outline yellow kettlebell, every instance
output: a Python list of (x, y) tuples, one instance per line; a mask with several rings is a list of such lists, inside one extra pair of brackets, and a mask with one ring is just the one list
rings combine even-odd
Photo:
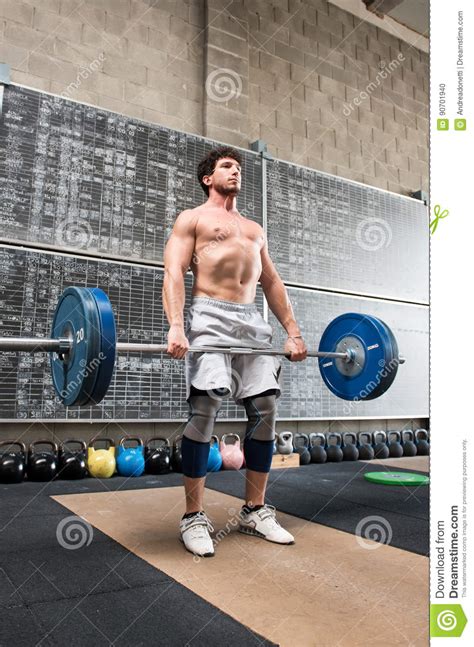
[[(88, 460), (87, 462), (90, 475), (96, 478), (110, 478), (114, 473), (116, 468), (115, 451), (115, 445), (113, 440), (108, 438), (95, 438), (90, 441), (87, 452)], [(99, 442), (104, 442), (107, 444), (107, 448), (103, 449), (95, 449), (95, 444)]]

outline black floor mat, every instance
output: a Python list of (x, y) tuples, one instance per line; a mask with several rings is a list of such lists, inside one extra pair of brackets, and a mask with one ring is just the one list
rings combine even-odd
[(109, 480), (59, 481), (48, 484), (27, 482), (15, 485), (1, 485), (0, 530), (0, 645), (80, 646), (93, 644), (123, 646), (160, 644), (169, 646), (196, 645), (273, 645), (134, 554), (97, 529), (93, 528), (93, 541), (79, 550), (71, 550), (61, 546), (56, 535), (58, 524), (72, 513), (49, 496), (60, 494), (126, 489), (165, 487), (182, 484), (182, 475), (175, 474), (164, 477), (114, 478)]
[[(429, 555), (429, 486), (412, 487), (371, 484), (362, 477), (365, 471), (398, 471), (411, 472), (409, 470), (355, 461), (339, 463), (313, 464), (292, 469), (271, 471), (269, 478), (266, 501), (282, 512), (354, 534), (359, 523), (367, 517), (376, 516), (383, 518), (381, 525), (391, 529), (390, 545), (422, 555)], [(209, 474), (206, 483), (207, 487), (241, 498), (245, 492), (245, 470), (227, 471)]]

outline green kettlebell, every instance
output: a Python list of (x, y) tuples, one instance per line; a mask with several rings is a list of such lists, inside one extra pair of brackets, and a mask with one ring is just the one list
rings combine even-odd
[(399, 431), (389, 431), (388, 434), (388, 440), (389, 456), (393, 458), (399, 458), (403, 456), (403, 448), (401, 444), (401, 436)]
[(357, 461), (359, 457), (359, 451), (357, 447), (357, 435), (353, 432), (345, 432), (342, 437), (343, 441), (342, 452), (343, 450), (343, 460), (348, 461)]
[(430, 451), (429, 438), (428, 432), (424, 429), (419, 429), (415, 431), (415, 444), (417, 448), (417, 454), (425, 456), (425, 455), (429, 455)]
[(374, 457), (374, 450), (372, 446), (372, 437), (370, 432), (359, 432), (358, 437), (359, 460), (372, 460)]
[[(326, 450), (327, 456), (327, 460), (331, 462), (341, 462), (343, 459), (343, 452), (341, 447), (342, 443), (342, 437), (340, 433), (335, 432), (327, 434), (327, 446)], [(334, 442), (330, 441), (334, 440)]]
[(385, 432), (381, 430), (373, 432), (373, 440), (374, 454), (376, 458), (381, 459), (387, 459), (389, 456), (389, 449), (387, 445), (387, 437)]
[(310, 450), (311, 462), (314, 463), (321, 464), (326, 463), (327, 459), (327, 454), (325, 449), (326, 443), (326, 439), (323, 433), (319, 432), (312, 432), (309, 437), (310, 443)]

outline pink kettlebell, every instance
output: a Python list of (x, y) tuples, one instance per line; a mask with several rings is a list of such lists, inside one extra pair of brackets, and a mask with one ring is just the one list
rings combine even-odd
[[(235, 433), (231, 433), (229, 434), (224, 434), (221, 439), (220, 444), (220, 450), (222, 458), (222, 465), (224, 469), (230, 469), (239, 470), (243, 464), (244, 457), (240, 447), (240, 437)], [(235, 442), (231, 444), (226, 444), (226, 439), (231, 437), (235, 438)]]

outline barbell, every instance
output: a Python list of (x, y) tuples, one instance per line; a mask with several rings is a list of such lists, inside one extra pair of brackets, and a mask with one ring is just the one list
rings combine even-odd
[[(66, 406), (84, 406), (98, 403), (104, 398), (112, 379), (117, 352), (164, 353), (168, 347), (163, 344), (129, 343), (117, 342), (115, 320), (111, 303), (105, 292), (98, 288), (67, 287), (60, 298), (53, 318), (51, 338), (30, 337), (0, 337), (0, 351), (34, 352), (50, 352), (53, 385), (62, 403)], [(394, 381), (399, 365), (405, 361), (399, 354), (396, 340), (390, 328), (381, 320), (373, 316), (356, 313), (346, 313), (335, 318), (324, 331), (317, 351), (308, 351), (308, 357), (318, 357), (321, 376), (331, 392), (344, 400), (371, 400), (384, 394)], [(286, 351), (270, 348), (225, 347), (216, 346), (191, 346), (188, 352), (288, 356)]]

